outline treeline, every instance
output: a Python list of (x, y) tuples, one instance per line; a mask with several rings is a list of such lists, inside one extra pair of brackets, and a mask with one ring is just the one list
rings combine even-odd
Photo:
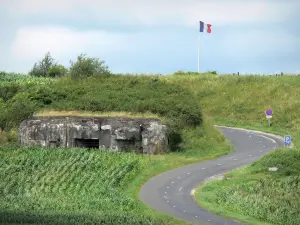
[(53, 78), (57, 77), (61, 77), (68, 74), (73, 78), (87, 77), (91, 76), (96, 75), (110, 74), (108, 67), (105, 63), (105, 61), (98, 59), (100, 58), (87, 57), (86, 54), (80, 54), (77, 58), (77, 62), (70, 61), (70, 67), (68, 68), (56, 62), (49, 52), (47, 52), (42, 60), (34, 64), (33, 68), (30, 70), (29, 75), (35, 77), (49, 77)]

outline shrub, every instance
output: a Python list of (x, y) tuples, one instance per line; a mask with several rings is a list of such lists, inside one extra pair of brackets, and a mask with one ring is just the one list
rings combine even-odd
[(31, 76), (40, 77), (46, 77), (48, 72), (53, 64), (54, 64), (54, 60), (49, 52), (47, 52), (43, 59), (39, 62), (34, 64), (34, 66), (33, 67), (29, 73)]
[(110, 72), (104, 61), (99, 60), (101, 59), (88, 57), (84, 54), (82, 54), (77, 57), (77, 61), (76, 62), (70, 61), (71, 64), (70, 69), (70, 73), (71, 77), (76, 79), (81, 78), (86, 78), (95, 75), (105, 75), (110, 74)]
[(33, 101), (31, 101), (22, 93), (20, 93), (6, 103), (5, 107), (2, 107), (5, 109), (0, 113), (2, 114), (0, 118), (0, 124), (2, 127), (2, 129), (7, 131), (13, 128), (18, 126), (21, 121), (28, 118), (28, 117), (32, 116), (38, 107), (37, 103)]
[(68, 71), (63, 65), (61, 65), (55, 64), (57, 65), (52, 65), (48, 71), (47, 73), (47, 77), (55, 78), (56, 77), (61, 77), (65, 75)]
[(0, 98), (1, 98), (5, 101), (9, 100), (10, 99), (20, 90), (21, 86), (15, 83), (11, 83), (5, 82), (4, 83), (0, 83)]
[(144, 77), (115, 75), (113, 76), (98, 76), (88, 78), (79, 82), (75, 80), (66, 78), (56, 80), (58, 81), (44, 85), (38, 85), (26, 86), (15, 95), (7, 102), (5, 112), (0, 121), (6, 130), (18, 125), (24, 119), (30, 116), (37, 110), (45, 108), (60, 110), (77, 110), (97, 112), (126, 112), (141, 113), (150, 112), (164, 118), (168, 126), (169, 138), (170, 144), (174, 150), (181, 141), (181, 136), (182, 130), (186, 127), (194, 127), (202, 124), (202, 110), (195, 96), (189, 91), (183, 88), (179, 85), (169, 83), (162, 81), (156, 77)]
[(65, 67), (54, 62), (54, 60), (49, 52), (47, 52), (43, 59), (39, 62), (34, 64), (34, 65), (30, 72), (29, 71), (29, 75), (36, 77), (55, 77), (62, 76), (66, 74), (67, 70)]

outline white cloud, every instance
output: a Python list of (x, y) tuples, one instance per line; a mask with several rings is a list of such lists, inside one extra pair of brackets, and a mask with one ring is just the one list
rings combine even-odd
[(246, 1), (234, 0), (212, 0), (208, 1), (194, 0), (153, 0), (149, 1), (143, 0), (103, 0), (99, 1), (95, 0), (54, 0), (50, 1), (34, 0), (11, 0), (11, 6), (10, 10), (14, 11), (16, 15), (21, 15), (54, 14), (59, 17), (73, 20), (74, 21), (87, 21), (102, 22), (110, 18), (110, 23), (127, 24), (144, 24), (148, 25), (161, 24), (179, 24), (191, 26), (195, 26), (199, 20), (214, 24), (226, 24), (236, 22), (256, 22), (281, 21), (285, 19), (295, 7), (296, 2), (294, 4), (288, 1), (283, 2), (275, 2), (259, 0)]
[[(280, 55), (292, 53), (296, 49), (300, 49), (300, 38), (291, 34), (285, 32), (279, 29), (270, 31), (271, 30), (250, 29), (239, 33), (238, 32), (233, 35), (229, 35), (223, 36), (221, 43), (220, 43), (222, 48), (220, 51), (224, 52), (228, 55), (232, 56), (236, 56), (238, 54), (242, 54), (248, 57), (255, 57), (265, 56), (269, 55), (270, 57), (274, 54)], [(267, 60), (267, 58), (264, 59)]]
[(97, 31), (77, 32), (67, 28), (61, 27), (25, 27), (18, 30), (14, 41), (11, 48), (11, 55), (17, 59), (33, 58), (40, 57), (49, 51), (58, 57), (64, 57), (72, 55), (76, 55), (89, 50), (97, 49), (98, 52), (107, 53), (107, 52), (114, 53), (114, 51), (121, 51), (127, 48), (129, 44), (125, 41), (131, 37), (121, 34), (113, 34), (101, 31)]
[[(34, 27), (24, 27), (18, 30), (15, 38), (10, 49), (11, 56), (16, 60), (31, 60), (31, 62), (38, 60), (49, 50), (56, 59), (65, 61), (75, 57), (81, 53), (86, 53), (91, 56), (99, 56), (104, 58), (117, 59), (121, 60), (127, 57), (146, 57), (150, 55), (157, 58), (157, 54), (163, 54), (166, 52), (172, 52), (172, 54), (180, 54), (185, 51), (187, 55), (194, 51), (190, 36), (181, 40), (175, 33), (162, 32), (154, 33), (144, 32), (128, 34), (124, 33), (111, 33), (99, 30), (83, 31), (78, 31), (63, 27)], [(247, 59), (255, 57), (267, 60), (268, 56), (292, 53), (296, 49), (300, 49), (300, 41), (299, 37), (293, 36), (281, 30), (266, 30), (251, 29), (241, 32), (237, 32), (233, 35), (230, 33), (224, 33), (216, 36), (206, 37), (202, 40), (201, 44), (206, 42), (206, 45), (201, 47), (201, 51), (206, 54), (212, 54), (229, 57), (233, 60)], [(213, 49), (210, 48), (213, 44)]]

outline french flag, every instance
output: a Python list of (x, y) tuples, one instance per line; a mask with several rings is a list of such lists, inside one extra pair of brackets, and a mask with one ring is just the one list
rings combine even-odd
[(200, 26), (200, 32), (204, 32), (204, 29), (207, 33), (211, 33), (211, 26), (213, 25), (209, 24), (205, 24), (204, 22), (200, 21), (199, 20)]

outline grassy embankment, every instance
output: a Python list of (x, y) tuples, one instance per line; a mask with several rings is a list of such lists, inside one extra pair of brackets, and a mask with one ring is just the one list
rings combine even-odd
[[(84, 81), (73, 81), (67, 78), (54, 80), (48, 79), (29, 79), (22, 77), (22, 82), (15, 76), (13, 80), (7, 80), (11, 76), (0, 74), (2, 79), (0, 83), (0, 127), (5, 131), (0, 134), (0, 140), (2, 144), (0, 148), (1, 161), (0, 166), (0, 223), (13, 224), (95, 224), (186, 224), (147, 208), (138, 199), (138, 192), (141, 185), (154, 175), (173, 168), (226, 154), (229, 150), (228, 144), (222, 135), (212, 126), (212, 122), (202, 112), (200, 103), (192, 93), (178, 85), (164, 82), (156, 77), (122, 77), (118, 76), (91, 78)], [(105, 151), (74, 149), (59, 149), (51, 150), (35, 148), (24, 149), (16, 145), (16, 128), (21, 120), (42, 111), (41, 115), (88, 115), (111, 116), (156, 117), (160, 118), (168, 125), (171, 144), (178, 151), (146, 157), (132, 154), (112, 153)]]
[[(180, 76), (167, 78), (167, 79), (190, 89), (194, 91), (207, 114), (213, 118), (215, 124), (233, 126), (259, 130), (282, 135), (291, 135), (295, 145), (294, 149), (281, 149), (266, 155), (260, 160), (246, 167), (228, 173), (225, 180), (208, 182), (200, 186), (196, 193), (196, 200), (202, 206), (216, 213), (243, 221), (249, 224), (269, 224), (296, 225), (300, 224), (300, 98), (300, 77), (294, 76), (270, 77), (244, 76), (212, 76), (200, 77), (190, 76), (186, 77)], [(273, 116), (270, 129), (263, 112), (268, 108), (273, 108)], [(268, 167), (279, 167), (278, 172), (268, 172)]]

